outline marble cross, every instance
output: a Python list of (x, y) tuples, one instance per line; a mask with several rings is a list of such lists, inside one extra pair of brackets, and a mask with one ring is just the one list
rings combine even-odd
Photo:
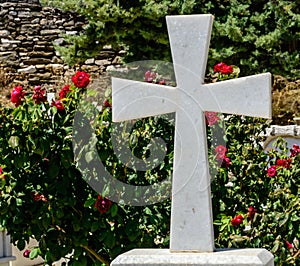
[(213, 19), (213, 15), (185, 15), (181, 16), (167, 16), (167, 23), (177, 86), (173, 87), (117, 78), (112, 79), (113, 121), (121, 121), (176, 112), (175, 133), (175, 145), (173, 169), (170, 248), (170, 252), (213, 252), (214, 246), (213, 223), (209, 172), (205, 118), (204, 112), (209, 111), (267, 118), (271, 117), (271, 77), (269, 73), (256, 75), (204, 85), (204, 79)]

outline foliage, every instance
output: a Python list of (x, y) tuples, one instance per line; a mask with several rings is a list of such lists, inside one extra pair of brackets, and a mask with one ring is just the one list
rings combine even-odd
[[(300, 259), (299, 252), (299, 241), (300, 233), (299, 228), (300, 220), (299, 216), (300, 206), (299, 192), (300, 186), (299, 181), (300, 171), (299, 173), (300, 155), (290, 157), (285, 140), (279, 139), (272, 150), (268, 153), (264, 152), (259, 142), (259, 137), (251, 141), (248, 137), (257, 135), (262, 128), (254, 124), (255, 120), (246, 118), (242, 120), (232, 117), (225, 121), (228, 151), (226, 155), (232, 163), (226, 168), (222, 167), (212, 186), (215, 223), (216, 247), (223, 248), (231, 247), (240, 248), (266, 248), (274, 254), (276, 265), (298, 265)], [(273, 177), (270, 170), (274, 168), (274, 164), (277, 170)], [(280, 161), (289, 163), (280, 166)]]
[(88, 21), (85, 32), (77, 36), (67, 36), (68, 47), (58, 47), (67, 62), (73, 64), (94, 56), (99, 53), (104, 45), (110, 44), (117, 49), (124, 48), (127, 52), (126, 62), (150, 59), (155, 60), (171, 60), (165, 16), (170, 15), (193, 14), (213, 14), (215, 20), (212, 33), (209, 61), (208, 65), (212, 65), (219, 61), (223, 60), (231, 64), (243, 66), (242, 75), (259, 73), (267, 71), (295, 79), (300, 78), (299, 61), (299, 26), (300, 22), (299, 7), (296, 1), (287, 0), (283, 1), (275, 0), (245, 0), (241, 1), (235, 0), (228, 1), (214, 0), (205, 1), (185, 0), (176, 1), (164, 0), (157, 1), (149, 0), (136, 0), (132, 1), (118, 0), (69, 0), (65, 1), (53, 0), (42, 0), (42, 4), (55, 6), (65, 10), (74, 10), (80, 14), (85, 16)]
[[(22, 88), (17, 88), (13, 94), (17, 107), (13, 109), (1, 108), (0, 146), (2, 156), (0, 160), (1, 171), (0, 196), (1, 225), (6, 228), (19, 249), (31, 249), (24, 254), (32, 259), (40, 255), (49, 263), (74, 252), (68, 265), (106, 265), (119, 254), (130, 249), (140, 247), (167, 247), (169, 238), (170, 199), (148, 206), (137, 207), (127, 206), (110, 202), (104, 192), (100, 195), (91, 189), (77, 168), (72, 147), (73, 120), (80, 100), (85, 92), (86, 88), (78, 88), (73, 85), (64, 87), (59, 95), (61, 99), (49, 103), (45, 101), (43, 87), (36, 86), (32, 96)], [(277, 148), (265, 154), (262, 145), (263, 138), (261, 134), (268, 125), (265, 120), (254, 118), (211, 113), (206, 113), (209, 146), (212, 170), (217, 170), (217, 174), (212, 181), (215, 241), (217, 247), (256, 247), (265, 248), (273, 252), (277, 265), (297, 265), (299, 261), (299, 208), (299, 180), (300, 150), (296, 146), (291, 157), (282, 142), (277, 143)], [(137, 157), (143, 159), (149, 157), (150, 140), (156, 137), (162, 138), (166, 144), (166, 157), (161, 165), (151, 170), (139, 171), (130, 168), (120, 162), (112, 147), (111, 98), (105, 98), (100, 113), (96, 118), (99, 122), (95, 130), (97, 141), (97, 151), (108, 172), (121, 181), (142, 185), (151, 184), (169, 176), (172, 171), (174, 127), (164, 117), (155, 117), (139, 120), (131, 128), (130, 150)], [(172, 80), (164, 79), (153, 68), (145, 76), (146, 81), (164, 84), (173, 84)], [(238, 68), (232, 66), (232, 74), (211, 73), (212, 80), (222, 80), (238, 76)], [(227, 147), (223, 146), (213, 136), (213, 132), (219, 128), (225, 130)], [(25, 247), (30, 236), (39, 240), (39, 247)], [(82, 84), (87, 84), (88, 75), (82, 72), (76, 77), (85, 80)], [(119, 125), (126, 128), (131, 122)], [(221, 162), (221, 167), (216, 168), (216, 162)], [(90, 91), (87, 96), (93, 97), (94, 92)], [(91, 160), (90, 156), (85, 156), (86, 161)]]
[[(97, 265), (108, 264), (115, 256), (125, 251), (139, 246), (150, 247), (159, 247), (168, 241), (170, 204), (167, 200), (160, 204), (144, 207), (137, 207), (121, 206), (111, 202), (105, 205), (99, 196), (85, 181), (76, 166), (72, 148), (72, 131), (75, 112), (79, 101), (86, 89), (75, 87), (73, 84), (62, 89), (68, 93), (59, 93), (67, 96), (60, 101), (64, 108), (55, 101), (50, 104), (43, 99), (43, 93), (39, 88), (41, 102), (35, 104), (33, 95), (23, 89), (21, 94), (19, 87), (16, 91), (21, 99), (15, 109), (1, 108), (1, 119), (0, 138), (1, 156), (0, 163), (2, 170), (0, 188), (0, 203), (1, 225), (6, 228), (12, 240), (20, 250), (24, 249), (31, 236), (39, 241), (39, 247), (26, 247), (32, 252), (24, 254), (32, 259), (40, 255), (45, 259), (46, 263), (50, 263), (73, 252), (69, 265)], [(106, 143), (100, 144), (101, 154), (110, 153), (111, 146), (106, 144), (109, 139), (109, 127), (103, 125), (99, 132), (99, 136)], [(99, 115), (99, 120), (103, 120), (110, 124), (111, 118), (111, 107), (105, 107)], [(152, 121), (152, 133), (140, 138), (145, 141), (155, 133), (159, 123)], [(144, 131), (150, 120), (135, 128), (136, 133)], [(116, 176), (124, 176), (125, 169), (117, 165)], [(143, 179), (143, 173), (138, 173), (135, 177), (132, 172), (131, 177)], [(167, 175), (165, 169), (160, 173)], [(106, 160), (108, 161), (116, 158), (112, 157)]]

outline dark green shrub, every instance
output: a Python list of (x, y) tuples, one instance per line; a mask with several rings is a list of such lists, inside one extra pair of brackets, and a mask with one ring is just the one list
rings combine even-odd
[(208, 65), (212, 65), (219, 61), (223, 60), (231, 64), (243, 66), (242, 75), (259, 73), (267, 71), (295, 79), (300, 77), (299, 66), (299, 26), (300, 22), (298, 1), (260, 0), (232, 0), (228, 1), (218, 0), (203, 1), (187, 0), (174, 1), (166, 0), (155, 1), (151, 0), (122, 1), (118, 0), (86, 0), (82, 1), (74, 0), (61, 1), (53, 0), (42, 0), (42, 4), (53, 5), (66, 10), (75, 10), (80, 14), (85, 16), (88, 21), (85, 33), (78, 36), (72, 36), (68, 37), (69, 46), (59, 48), (67, 62), (72, 64), (97, 55), (105, 44), (110, 44), (117, 49), (123, 48), (127, 51), (126, 62), (149, 59), (171, 61), (165, 17), (167, 15), (190, 14), (205, 14), (209, 13), (215, 15), (215, 20), (212, 34), (209, 61)]

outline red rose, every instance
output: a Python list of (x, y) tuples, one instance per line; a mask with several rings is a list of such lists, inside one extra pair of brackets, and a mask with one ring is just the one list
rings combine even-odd
[(289, 158), (287, 159), (278, 159), (276, 162), (276, 166), (280, 166), (284, 168), (290, 169), (291, 163), (291, 159)]
[(52, 100), (51, 105), (51, 106), (55, 106), (56, 107), (58, 111), (63, 111), (65, 109), (63, 103), (58, 100), (56, 101)]
[(224, 66), (226, 66), (226, 64), (222, 62), (219, 63), (214, 66), (214, 72), (216, 72), (214, 73), (221, 72)]
[(242, 215), (239, 215), (231, 219), (231, 224), (236, 227), (242, 223), (244, 219)]
[(40, 85), (39, 86), (35, 86), (34, 91), (34, 95), (33, 93), (32, 99), (34, 100), (35, 104), (40, 104), (41, 102), (45, 102), (47, 99), (45, 95), (45, 89), (42, 89)]
[(69, 85), (65, 85), (61, 90), (59, 93), (60, 100), (61, 99), (66, 98), (67, 95), (70, 90), (70, 85), (68, 84)]
[(23, 256), (27, 258), (29, 258), (29, 257), (31, 250), (27, 249), (23, 252)]
[(103, 197), (100, 195), (98, 195), (98, 199), (96, 201), (94, 205), (100, 213), (106, 213), (110, 208), (112, 203), (107, 197)]
[(256, 209), (252, 206), (251, 205), (248, 209), (248, 214), (247, 215), (248, 219), (252, 220), (253, 219), (256, 212)]
[(225, 157), (224, 157), (222, 162), (221, 167), (226, 168), (228, 168), (231, 164), (231, 162), (229, 158), (227, 156), (226, 158), (226, 154)]
[(233, 69), (232, 66), (228, 65), (227, 65), (223, 67), (221, 71), (221, 74), (229, 74), (233, 73)]
[(156, 77), (156, 73), (154, 72), (149, 71), (145, 72), (144, 76), (144, 80), (147, 82), (151, 82), (149, 83), (153, 82), (153, 81)]
[(24, 92), (22, 86), (18, 86), (14, 88), (11, 93), (11, 102), (14, 103), (16, 107), (20, 105), (26, 93), (25, 90)]
[(41, 193), (36, 192), (32, 192), (32, 194), (34, 201), (40, 201), (47, 202), (47, 198)]
[(293, 244), (288, 241), (285, 241), (286, 245), (288, 249), (293, 249)]
[(3, 170), (1, 166), (0, 168), (0, 178), (6, 179), (5, 178), (5, 176), (3, 174)]
[(300, 154), (300, 147), (298, 145), (294, 144), (292, 149), (290, 149), (290, 153), (291, 152), (290, 156), (293, 157), (298, 156), (296, 155)]
[(161, 85), (166, 85), (166, 81), (163, 79), (159, 81), (158, 84)]
[(269, 167), (267, 171), (267, 175), (270, 177), (272, 177), (276, 176), (277, 172), (276, 167), (278, 166), (274, 165), (270, 167)]
[(108, 99), (105, 99), (103, 102), (103, 106), (106, 107), (112, 107), (112, 105)]
[(230, 65), (224, 64), (226, 63), (221, 62), (214, 66), (214, 72), (216, 73), (220, 72), (218, 73), (225, 74), (229, 74), (233, 73), (233, 67)]
[(207, 125), (211, 126), (217, 123), (220, 119), (217, 113), (215, 112), (205, 112), (206, 122)]
[(86, 88), (90, 82), (90, 75), (88, 73), (84, 72), (81, 72), (79, 71), (72, 77), (72, 81), (76, 87), (81, 88)]
[(219, 160), (224, 159), (226, 156), (227, 148), (225, 146), (221, 145), (220, 145), (215, 148), (216, 158)]

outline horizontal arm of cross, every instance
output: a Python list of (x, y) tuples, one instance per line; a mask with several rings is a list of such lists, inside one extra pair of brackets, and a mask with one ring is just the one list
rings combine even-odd
[(114, 122), (118, 122), (128, 120), (158, 115), (174, 112), (176, 111), (176, 96), (177, 98), (176, 88), (163, 85), (149, 83), (117, 78), (112, 78), (112, 95), (113, 103), (112, 118)]
[(271, 119), (271, 77), (271, 73), (265, 73), (226, 81), (208, 84), (202, 86), (201, 90), (195, 90), (195, 96), (200, 103), (203, 110), (232, 114), (251, 116)]

